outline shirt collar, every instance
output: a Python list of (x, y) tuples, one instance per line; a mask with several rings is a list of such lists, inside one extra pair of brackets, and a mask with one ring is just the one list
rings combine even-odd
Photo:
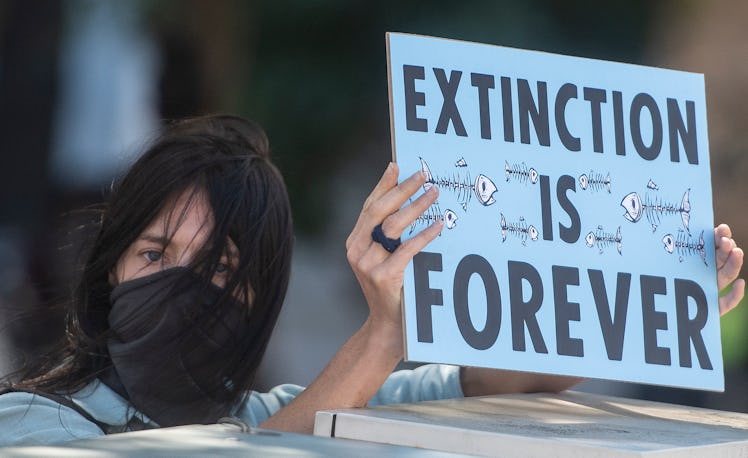
[(92, 417), (101, 422), (111, 425), (126, 425), (133, 416), (147, 424), (157, 426), (157, 424), (151, 420), (144, 414), (140, 412), (126, 400), (97, 378), (83, 388), (70, 396), (72, 401), (88, 412)]

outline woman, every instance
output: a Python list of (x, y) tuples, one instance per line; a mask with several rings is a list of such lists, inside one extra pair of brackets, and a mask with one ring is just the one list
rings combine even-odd
[[(400, 402), (505, 392), (563, 390), (579, 379), (470, 368), (431, 365), (390, 375), (402, 356), (400, 293), (406, 263), (441, 232), (439, 221), (399, 246), (390, 243), (435, 201), (439, 191), (434, 187), (403, 208), (426, 180), (420, 171), (397, 185), (397, 167), (391, 163), (364, 205), (361, 215), (346, 243), (348, 258), (370, 307), (367, 321), (340, 349), (317, 379), (306, 389), (286, 384), (264, 394), (250, 392), (251, 382), (277, 318), (288, 283), (293, 238), (290, 208), (283, 180), (269, 158), (267, 137), (257, 125), (233, 116), (212, 116), (175, 123), (145, 153), (113, 189), (68, 314), (66, 339), (60, 349), (35, 364), (0, 397), (0, 445), (52, 443), (150, 427), (212, 422), (231, 414), (260, 427), (311, 433), (316, 410), (364, 406), (368, 403)], [(721, 289), (735, 279), (742, 263), (742, 251), (736, 247), (726, 226), (716, 228)], [(720, 303), (724, 311), (735, 306), (743, 295), (742, 279)]]

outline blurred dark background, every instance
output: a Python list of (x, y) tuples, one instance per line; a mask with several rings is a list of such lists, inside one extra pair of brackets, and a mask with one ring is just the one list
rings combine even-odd
[[(214, 112), (234, 112), (262, 123), (269, 135), (275, 159), (287, 180), (294, 209), (297, 237), (292, 284), (282, 316), (258, 379), (258, 390), (283, 382), (308, 384), (365, 317), (367, 308), (345, 260), (344, 242), (364, 199), (390, 158), (384, 32), (399, 31), (692, 71), (706, 75), (715, 213), (715, 220), (729, 222), (739, 243), (748, 246), (748, 214), (744, 211), (748, 166), (748, 37), (748, 3), (740, 0), (622, 1), (410, 1), (289, 0), (285, 1), (194, 0), (112, 1), (106, 0), (34, 1), (0, 0), (0, 376), (17, 367), (62, 333), (61, 317), (53, 305), (64, 299), (73, 285), (86, 217), (80, 210), (101, 200), (113, 178), (122, 171), (165, 120)], [(598, 381), (585, 382), (581, 389), (748, 412), (748, 304), (727, 315), (722, 322), (727, 391), (721, 394)]]

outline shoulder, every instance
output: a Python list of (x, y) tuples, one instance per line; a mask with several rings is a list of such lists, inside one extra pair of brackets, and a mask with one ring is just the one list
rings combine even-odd
[(102, 430), (73, 409), (41, 395), (24, 392), (10, 392), (0, 396), (0, 446), (21, 445), (41, 445), (58, 443), (78, 439), (97, 437), (104, 434)]

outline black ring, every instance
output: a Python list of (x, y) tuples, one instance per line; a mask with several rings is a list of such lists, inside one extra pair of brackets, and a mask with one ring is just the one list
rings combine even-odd
[(372, 234), (372, 238), (374, 242), (381, 244), (384, 249), (391, 253), (393, 253), (401, 244), (401, 238), (393, 239), (389, 238), (384, 235), (381, 223), (374, 228)]

